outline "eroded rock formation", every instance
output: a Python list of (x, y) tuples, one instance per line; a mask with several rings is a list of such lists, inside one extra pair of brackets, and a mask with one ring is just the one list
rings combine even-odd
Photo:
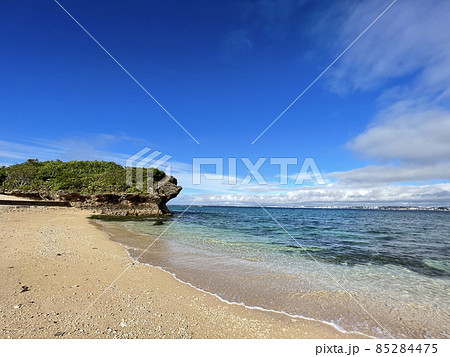
[(29, 192), (18, 190), (0, 190), (0, 193), (33, 199), (69, 202), (71, 206), (83, 209), (87, 209), (97, 214), (128, 216), (153, 216), (172, 215), (166, 205), (169, 200), (176, 197), (183, 188), (177, 185), (177, 180), (171, 175), (165, 183), (154, 188), (153, 193), (146, 194), (130, 193), (109, 193), (88, 195), (71, 192), (58, 192), (54, 193), (33, 191)]

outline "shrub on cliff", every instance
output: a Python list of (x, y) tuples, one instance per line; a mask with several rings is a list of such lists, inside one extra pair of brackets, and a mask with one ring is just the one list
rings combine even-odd
[(6, 168), (5, 166), (1, 166), (0, 169), (0, 186), (2, 186), (7, 177)]
[[(0, 168), (0, 187), (7, 189), (19, 189), (25, 191), (42, 191), (55, 192), (59, 191), (70, 192), (75, 192), (83, 194), (110, 193), (116, 193), (129, 192), (138, 193), (144, 191), (135, 187), (130, 187), (126, 185), (126, 169), (117, 163), (101, 161), (76, 161), (64, 162), (59, 160), (53, 161), (45, 161), (41, 162), (34, 159), (30, 159), (23, 163)], [(164, 178), (166, 175), (163, 171), (156, 169), (151, 169), (154, 181), (157, 182)], [(136, 183), (136, 170), (134, 167), (133, 172), (133, 182)], [(147, 177), (147, 173), (144, 169), (144, 190)]]

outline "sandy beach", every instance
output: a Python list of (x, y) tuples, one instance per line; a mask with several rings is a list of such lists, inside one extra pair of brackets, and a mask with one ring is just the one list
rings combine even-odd
[(40, 207), (18, 207), (6, 205), (0, 207), (1, 268), (3, 277), (0, 288), (1, 302), (0, 312), (2, 328), (0, 332), (0, 338), (216, 338), (355, 338), (361, 335), (341, 333), (331, 326), (322, 323), (225, 303), (213, 295), (207, 294), (177, 280), (171, 275), (159, 269), (132, 262), (123, 246), (109, 240), (107, 235), (88, 221), (89, 212), (72, 208)]

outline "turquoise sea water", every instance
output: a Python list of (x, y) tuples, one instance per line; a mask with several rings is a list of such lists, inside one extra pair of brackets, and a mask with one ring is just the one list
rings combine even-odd
[(139, 260), (162, 268), (174, 274), (180, 279), (229, 301), (324, 321), (346, 331), (356, 331), (378, 337), (450, 337), (450, 213), (429, 211), (387, 211), (379, 210), (266, 208), (280, 224), (279, 226), (262, 208), (225, 207), (192, 207), (180, 217), (186, 207), (172, 206), (175, 217), (156, 227), (151, 220), (136, 220), (108, 223), (126, 228), (131, 233), (114, 238), (128, 247), (130, 255), (137, 258), (159, 235), (163, 234)]

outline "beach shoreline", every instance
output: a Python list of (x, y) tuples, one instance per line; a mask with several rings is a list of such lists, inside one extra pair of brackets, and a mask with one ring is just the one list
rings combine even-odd
[(5, 277), (2, 281), (0, 292), (2, 304), (0, 314), (3, 327), (0, 331), (0, 338), (213, 338), (363, 338), (367, 336), (354, 333), (344, 333), (325, 323), (287, 316), (280, 313), (253, 309), (240, 305), (226, 303), (213, 295), (199, 290), (178, 280), (169, 273), (157, 268), (134, 262), (130, 259), (125, 247), (110, 240), (108, 234), (89, 222), (89, 212), (74, 208), (2, 206), (0, 210), (2, 270)]

